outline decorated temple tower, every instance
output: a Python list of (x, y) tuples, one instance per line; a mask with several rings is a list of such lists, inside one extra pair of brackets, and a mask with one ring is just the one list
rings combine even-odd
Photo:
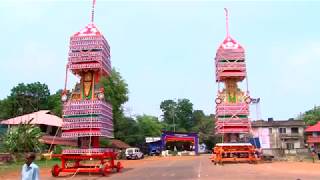
[[(215, 101), (216, 105), (216, 133), (222, 135), (223, 143), (247, 142), (247, 138), (249, 134), (250, 130), (249, 109), (249, 105), (251, 101), (249, 94), (248, 88), (244, 91), (240, 89), (238, 85), (244, 81), (247, 77), (245, 57), (245, 52), (243, 47), (231, 37), (229, 33), (228, 22), (228, 12), (225, 8), (226, 14), (226, 25), (227, 33), (226, 37), (222, 43), (219, 47), (217, 51), (215, 59), (216, 73), (216, 81), (218, 84), (218, 90), (217, 97)], [(223, 84), (223, 88), (220, 90), (220, 84)]]
[(71, 36), (69, 50), (67, 67), (67, 71), (70, 71), (79, 78), (79, 82), (75, 86), (71, 93), (69, 93), (65, 90), (62, 96), (63, 106), (63, 116), (62, 137), (67, 138), (77, 138), (78, 142), (78, 149), (65, 150), (63, 153), (85, 153), (89, 151), (93, 153), (105, 152), (105, 149), (99, 148), (99, 141), (103, 138), (113, 138), (112, 106), (104, 100), (104, 88), (100, 82), (101, 78), (109, 76), (111, 71), (110, 52), (110, 47), (105, 38), (95, 25), (94, 20), (94, 11), (95, 1), (93, 1), (92, 14), (91, 22), (81, 30)]
[[(100, 80), (109, 76), (111, 71), (110, 52), (110, 46), (104, 37), (94, 23), (94, 12), (95, 0), (93, 0), (91, 22), (83, 29), (71, 36), (70, 43), (68, 61), (66, 71), (65, 87), (62, 95), (63, 107), (63, 114), (62, 137), (66, 139), (78, 140), (78, 147), (73, 149), (64, 149), (61, 154), (49, 154), (49, 156), (61, 159), (61, 167), (57, 164), (53, 166), (51, 172), (54, 177), (58, 176), (60, 172), (76, 173), (80, 172), (91, 173), (100, 173), (104, 176), (114, 171), (119, 172), (123, 167), (121, 162), (114, 162), (118, 154), (112, 148), (100, 147), (100, 141), (104, 138), (113, 138), (112, 106), (104, 98), (105, 92)], [(71, 92), (66, 91), (68, 70), (79, 78), (79, 81)]]

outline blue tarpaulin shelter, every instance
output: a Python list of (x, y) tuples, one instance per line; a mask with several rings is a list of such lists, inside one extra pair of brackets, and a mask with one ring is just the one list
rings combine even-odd
[(256, 138), (250, 138), (249, 143), (250, 143), (257, 148), (261, 148), (261, 146), (260, 141), (258, 137), (254, 137)]

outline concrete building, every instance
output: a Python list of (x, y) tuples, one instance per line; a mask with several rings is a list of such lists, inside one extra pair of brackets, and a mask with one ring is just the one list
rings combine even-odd
[(293, 154), (303, 153), (307, 150), (305, 147), (304, 130), (306, 126), (303, 120), (296, 120), (292, 119), (286, 120), (280, 120), (276, 121), (272, 118), (268, 118), (268, 121), (260, 120), (252, 122), (253, 133), (255, 137), (259, 137), (261, 144), (261, 146), (264, 151), (274, 155)]

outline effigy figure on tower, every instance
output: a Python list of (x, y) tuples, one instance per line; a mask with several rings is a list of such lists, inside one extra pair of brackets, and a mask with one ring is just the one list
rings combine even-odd
[[(242, 135), (248, 134), (250, 130), (249, 111), (249, 105), (251, 101), (248, 89), (246, 91), (242, 91), (239, 87), (238, 84), (244, 81), (247, 77), (245, 58), (245, 52), (243, 47), (230, 36), (228, 26), (228, 12), (225, 8), (226, 13), (226, 17), (227, 35), (225, 39), (219, 47), (217, 51), (215, 59), (216, 71), (216, 81), (218, 84), (218, 91), (216, 101), (216, 133), (222, 135), (223, 142), (243, 142)], [(224, 88), (220, 91), (220, 83), (224, 84)]]
[[(55, 154), (51, 157), (61, 158), (61, 167), (54, 165), (51, 172), (53, 176), (58, 176), (60, 172), (68, 172), (76, 173), (80, 172), (99, 173), (106, 175), (114, 169), (118, 172), (123, 168), (120, 162), (115, 163), (117, 153), (111, 148), (101, 147), (99, 142), (103, 139), (113, 138), (113, 132), (112, 107), (110, 103), (106, 102), (104, 95), (104, 88), (100, 82), (101, 78), (106, 78), (111, 75), (110, 47), (105, 38), (95, 25), (94, 20), (94, 12), (95, 0), (93, 1), (91, 22), (81, 30), (72, 35), (70, 39), (70, 43), (66, 73), (65, 88), (62, 95), (63, 107), (63, 113), (62, 138), (69, 139), (76, 139), (79, 147), (71, 149), (64, 149), (61, 154)], [(80, 79), (71, 92), (68, 94), (66, 88), (67, 84), (67, 76), (69, 70)]]

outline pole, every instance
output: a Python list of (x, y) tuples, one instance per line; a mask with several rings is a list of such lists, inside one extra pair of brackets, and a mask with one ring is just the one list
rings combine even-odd
[(175, 115), (175, 109), (173, 109), (173, 121), (174, 133), (175, 131), (175, 117), (174, 119)]

